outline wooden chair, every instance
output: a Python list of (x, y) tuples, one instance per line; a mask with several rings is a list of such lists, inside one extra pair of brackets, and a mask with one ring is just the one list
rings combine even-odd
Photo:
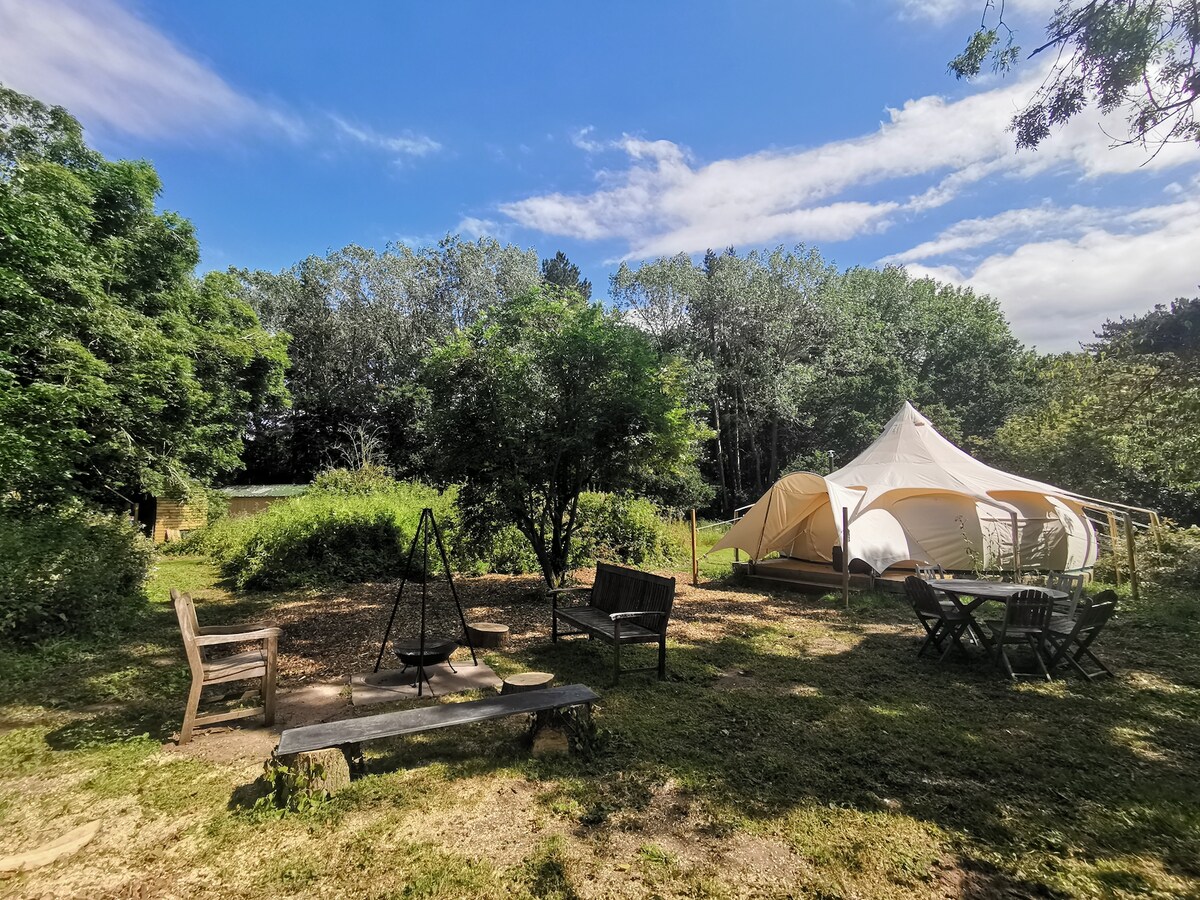
[[(939, 599), (938, 594), (923, 578), (914, 575), (905, 578), (905, 591), (917, 617), (926, 632), (926, 638), (918, 652), (918, 656), (922, 656), (931, 644), (938, 650), (942, 650), (940, 660), (944, 660), (951, 649), (956, 646), (965, 654), (966, 650), (961, 641), (964, 632), (968, 634), (973, 620), (957, 603), (948, 599)], [(943, 649), (942, 644), (948, 637), (951, 642)]]
[(994, 635), (993, 668), (1002, 661), (1010, 678), (1015, 680), (1019, 674), (1014, 670), (1005, 648), (1010, 645), (1023, 644), (1032, 648), (1042, 677), (1047, 681), (1052, 681), (1046, 657), (1047, 635), (1054, 607), (1052, 599), (1042, 591), (1030, 589), (1016, 592), (1007, 599), (1004, 620), (987, 623)]
[[(1047, 633), (1047, 641), (1054, 650), (1047, 664), (1052, 669), (1065, 662), (1090, 681), (1103, 676), (1115, 677), (1113, 672), (1097, 658), (1090, 648), (1096, 637), (1101, 633), (1116, 610), (1118, 598), (1114, 591), (1108, 590), (1100, 593), (1092, 601), (1081, 606), (1073, 619), (1068, 621), (1052, 620)], [(1099, 671), (1088, 671), (1081, 663), (1085, 659), (1098, 667)]]
[(949, 577), (946, 571), (940, 564), (919, 565), (916, 566), (916, 573), (917, 577), (927, 580), (943, 580)]
[(1063, 591), (1070, 595), (1066, 600), (1054, 600), (1054, 616), (1058, 618), (1073, 619), (1083, 592), (1085, 580), (1083, 574), (1071, 574), (1051, 572), (1046, 577), (1046, 588)]
[[(253, 625), (199, 626), (191, 595), (172, 589), (170, 593), (177, 616), (192, 677), (192, 682), (179, 739), (180, 744), (190, 741), (194, 727), (263, 714), (267, 726), (274, 724), (278, 639), (282, 632), (278, 627)], [(262, 706), (200, 716), (198, 711), (202, 690), (206, 686), (261, 677)], [(257, 648), (221, 657), (209, 657), (208, 647), (249, 642), (260, 644)]]

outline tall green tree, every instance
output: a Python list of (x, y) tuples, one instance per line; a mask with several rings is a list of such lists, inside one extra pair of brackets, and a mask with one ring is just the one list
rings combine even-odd
[(616, 491), (644, 481), (648, 470), (681, 470), (693, 464), (694, 445), (701, 432), (685, 396), (683, 365), (658, 355), (644, 334), (598, 304), (589, 304), (577, 294), (538, 288), (490, 309), (475, 325), (454, 334), (433, 353), (426, 366), (424, 382), (429, 394), (428, 430), (432, 444), (431, 462), (443, 480), (464, 482), (463, 499), (468, 513), (513, 523), (532, 544), (547, 584), (558, 587), (567, 571), (581, 493), (590, 486)]
[(545, 283), (576, 292), (586, 300), (591, 300), (592, 286), (590, 281), (581, 277), (581, 272), (578, 266), (571, 262), (563, 251), (557, 251), (554, 257), (542, 260), (542, 278)]
[(1199, 298), (1158, 307), (1144, 315), (1104, 323), (1095, 342), (1085, 352), (1046, 358), (1039, 365), (1038, 388), (1031, 402), (1017, 409), (996, 433), (986, 450), (994, 460), (1024, 474), (1047, 480), (1087, 495), (1148, 506), (1189, 524), (1200, 522), (1200, 346), (1200, 302)]
[(237, 298), (233, 280), (217, 273), (198, 280), (192, 275), (199, 253), (190, 222), (154, 206), (161, 184), (149, 162), (109, 161), (85, 145), (79, 124), (66, 112), (0, 87), (0, 494), (6, 503), (37, 506), (76, 500), (117, 507), (142, 492), (162, 493), (229, 472), (240, 466), (243, 433), (252, 413), (266, 402), (283, 398), (284, 341), (264, 332), (251, 309)]
[(484, 309), (526, 291), (540, 281), (536, 254), (486, 238), (471, 242), (449, 236), (435, 246), (417, 249), (395, 244), (382, 252), (352, 245), (322, 257), (310, 257), (282, 273), (236, 271), (244, 296), (268, 329), (289, 336), (292, 365), (286, 378), (293, 403), (288, 407), (264, 410), (255, 420), (246, 462), (254, 478), (305, 481), (336, 458), (347, 431), (363, 428), (380, 434), (387, 463), (401, 474), (420, 474), (424, 444), (418, 382), (422, 362), (431, 347), (476, 321)]
[(617, 270), (611, 294), (662, 352), (679, 354), (690, 363), (693, 384), (706, 405), (713, 435), (703, 470), (716, 486), (722, 513), (756, 498), (786, 469), (827, 467), (830, 453), (841, 463), (868, 444), (905, 399), (919, 404), (949, 436), (973, 445), (989, 436), (1025, 396), (1030, 353), (1014, 338), (996, 302), (965, 289), (910, 277), (902, 268), (837, 270), (812, 249), (803, 246), (764, 253), (709, 252), (698, 266), (684, 255)]
[[(1035, 148), (1061, 126), (1092, 104), (1106, 114), (1123, 108), (1128, 118), (1128, 142), (1159, 144), (1168, 141), (1200, 142), (1200, 125), (1194, 116), (1200, 85), (1197, 51), (1200, 46), (1200, 0), (1065, 0), (1058, 5), (1047, 26), (1046, 37), (1026, 58), (1046, 53), (1056, 56), (1049, 73), (1027, 105), (1013, 115), (1012, 126), (1018, 147)], [(995, 71), (1008, 72), (1019, 62), (1022, 52), (1004, 18), (1005, 3), (986, 0), (981, 25), (948, 68), (959, 78), (976, 77), (988, 62)]]

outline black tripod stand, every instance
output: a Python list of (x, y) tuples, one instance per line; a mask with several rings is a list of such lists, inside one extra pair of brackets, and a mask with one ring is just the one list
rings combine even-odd
[(476, 654), (456, 590), (440, 530), (436, 522), (431, 508), (424, 508), (415, 531), (402, 578), (373, 672), (379, 671), (405, 587), (408, 581), (418, 543), (423, 543), (420, 630), (418, 639), (397, 644), (397, 652), (406, 669), (414, 665), (417, 669), (417, 695), (422, 696), (423, 684), (430, 684), (425, 669), (426, 665), (447, 661), (459, 642), (451, 639), (427, 636), (427, 616), (430, 537), (432, 537), (440, 555), (448, 585), (456, 607), (466, 643), (471, 653), (473, 664), (478, 665)]

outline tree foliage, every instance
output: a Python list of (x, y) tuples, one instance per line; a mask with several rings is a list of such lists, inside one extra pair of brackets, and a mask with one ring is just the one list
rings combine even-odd
[[(1197, 47), (1200, 42), (1200, 0), (1063, 0), (1048, 23), (1046, 40), (1027, 55), (1029, 59), (1044, 52), (1057, 54), (1049, 74), (1025, 108), (1013, 115), (1012, 126), (1018, 147), (1035, 148), (1060, 126), (1092, 104), (1105, 114), (1124, 108), (1128, 115), (1129, 142), (1200, 141), (1200, 127), (1195, 118), (1195, 104), (1200, 92), (1200, 71), (1197, 67)], [(980, 28), (971, 36), (965, 49), (948, 66), (958, 78), (975, 77), (990, 60), (993, 69), (1006, 73), (1019, 62), (1020, 50), (1004, 17), (1004, 3), (987, 0)]]
[(1087, 352), (1048, 358), (1041, 363), (1038, 389), (1031, 403), (1020, 409), (997, 431), (988, 453), (998, 463), (1090, 496), (1120, 500), (1154, 508), (1183, 521), (1194, 522), (1200, 517), (1200, 435), (1194, 424), (1200, 419), (1200, 298), (1159, 306), (1145, 315), (1106, 323)]
[(251, 413), (269, 398), (282, 399), (286, 344), (262, 330), (252, 310), (236, 297), (234, 280), (217, 273), (198, 280), (191, 274), (199, 256), (191, 224), (173, 213), (154, 210), (161, 184), (148, 162), (108, 161), (85, 145), (79, 124), (64, 111), (0, 87), (0, 489), (7, 502), (31, 506), (59, 504), (73, 499), (118, 506), (142, 491), (162, 493), (236, 469), (240, 464), (243, 431)]
[(950, 437), (971, 442), (989, 436), (1021, 398), (1029, 355), (1011, 333), (996, 303), (967, 290), (911, 278), (900, 268), (836, 270), (814, 250), (802, 247), (765, 252), (708, 254), (699, 266), (683, 255), (658, 260), (633, 269), (623, 265), (613, 278), (613, 295), (631, 320), (649, 335), (660, 352), (677, 354), (690, 362), (690, 384), (705, 404), (713, 435), (704, 471), (717, 486), (723, 512), (756, 498), (785, 470), (827, 465), (829, 451), (842, 463), (868, 443), (904, 400), (916, 402)]
[(553, 258), (542, 260), (542, 278), (545, 283), (576, 292), (585, 300), (591, 300), (592, 286), (590, 281), (582, 278), (579, 267), (570, 261), (566, 254), (558, 250)]
[(463, 481), (462, 504), (471, 516), (514, 523), (532, 545), (547, 583), (557, 587), (567, 570), (581, 493), (590, 486), (613, 490), (629, 486), (650, 470), (676, 470), (689, 465), (698, 431), (681, 382), (682, 365), (658, 355), (644, 334), (599, 305), (589, 304), (575, 293), (538, 288), (488, 310), (477, 323), (450, 336), (429, 358), (424, 381), (430, 396), (428, 424), (432, 466), (445, 481)]
[(262, 480), (307, 480), (335, 460), (348, 430), (365, 429), (381, 436), (383, 461), (399, 472), (411, 475), (420, 471), (422, 447), (420, 393), (416, 386), (421, 364), (430, 347), (476, 321), (485, 308), (528, 290), (540, 280), (536, 255), (486, 238), (472, 242), (449, 236), (434, 247), (416, 250), (400, 244), (381, 252), (352, 245), (323, 257), (309, 257), (283, 273), (237, 270), (243, 296), (270, 330), (289, 335), (292, 365), (286, 377), (292, 405), (268, 410), (257, 417), (246, 460), (252, 477)]

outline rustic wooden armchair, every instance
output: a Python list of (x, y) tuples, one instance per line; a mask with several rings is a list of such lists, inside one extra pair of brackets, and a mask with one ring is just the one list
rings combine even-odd
[[(172, 589), (170, 593), (177, 616), (192, 676), (192, 682), (179, 739), (180, 744), (188, 742), (195, 727), (263, 714), (267, 726), (274, 724), (278, 639), (282, 632), (278, 627), (253, 625), (199, 626), (191, 595)], [(201, 691), (206, 686), (261, 677), (262, 706), (198, 716)], [(221, 657), (210, 657), (208, 647), (252, 642), (258, 644), (257, 648)]]

